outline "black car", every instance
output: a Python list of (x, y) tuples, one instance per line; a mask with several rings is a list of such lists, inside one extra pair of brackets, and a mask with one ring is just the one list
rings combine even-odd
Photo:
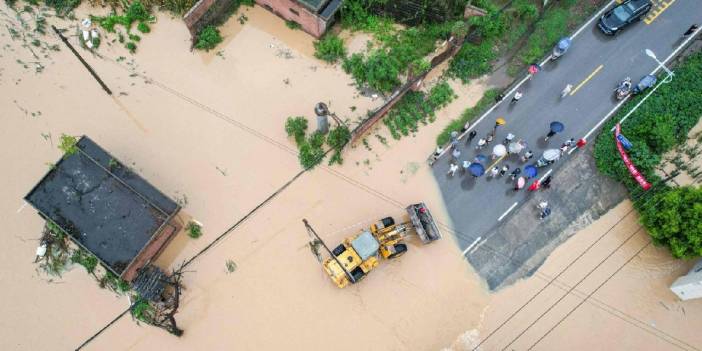
[(638, 21), (648, 13), (652, 7), (652, 4), (651, 0), (627, 0), (608, 11), (599, 18), (598, 26), (603, 33), (607, 35), (614, 35), (622, 29), (633, 22)]

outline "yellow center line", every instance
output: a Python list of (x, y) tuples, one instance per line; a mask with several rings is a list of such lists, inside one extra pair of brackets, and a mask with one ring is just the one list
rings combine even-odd
[(486, 170), (486, 172), (490, 170), (496, 165), (504, 159), (507, 155), (506, 153), (505, 155), (504, 155), (500, 157), (496, 160), (490, 165), (488, 167)]
[(596, 75), (604, 66), (605, 65), (601, 64), (587, 77), (580, 83), (574, 88), (570, 94), (572, 96), (584, 85)]

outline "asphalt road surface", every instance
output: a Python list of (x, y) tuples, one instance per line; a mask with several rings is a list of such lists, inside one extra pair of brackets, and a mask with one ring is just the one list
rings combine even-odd
[[(463, 139), (459, 142), (461, 154), (458, 160), (472, 160), (479, 152), (474, 149), (478, 139), (491, 132), (497, 118), (503, 117), (507, 124), (499, 127), (494, 141), (480, 153), (490, 156), (493, 146), (502, 141), (509, 132), (515, 134), (517, 139), (524, 139), (534, 153), (533, 163), (547, 149), (560, 147), (563, 142), (571, 138), (580, 139), (602, 120), (617, 104), (613, 91), (621, 80), (630, 75), (634, 84), (659, 65), (643, 51), (650, 48), (662, 61), (680, 45), (682, 33), (693, 23), (702, 23), (702, 2), (698, 0), (668, 0), (667, 4), (659, 0), (654, 0), (654, 7), (643, 20), (632, 25), (613, 37), (603, 35), (594, 21), (588, 25), (574, 38), (571, 46), (563, 57), (545, 64), (540, 72), (517, 89), (524, 94), (518, 103), (510, 104), (511, 94), (475, 127), (478, 136), (469, 144)], [(457, 239), (465, 256), (469, 247), (478, 243), (490, 246), (489, 233), (499, 225), (498, 218), (504, 220), (524, 203), (528, 195), (526, 190), (513, 191), (513, 183), (508, 176), (492, 179), (485, 175), (479, 178), (457, 173), (452, 177), (447, 175), (451, 158), (450, 151), (434, 163), (433, 170), (457, 234)], [(565, 126), (565, 130), (544, 143), (550, 121), (561, 121)], [(512, 154), (497, 165), (509, 164), (511, 170), (525, 166)], [(560, 93), (567, 84), (572, 84), (574, 88), (572, 94), (561, 100)], [(539, 179), (550, 168), (539, 168)], [(558, 163), (568, 162), (571, 156), (565, 155)], [(626, 123), (621, 132), (626, 135)], [(491, 164), (491, 160), (486, 163), (486, 169)], [(569, 180), (553, 178), (561, 182)], [(595, 132), (588, 141), (594, 140)], [(534, 216), (539, 215), (534, 208)]]

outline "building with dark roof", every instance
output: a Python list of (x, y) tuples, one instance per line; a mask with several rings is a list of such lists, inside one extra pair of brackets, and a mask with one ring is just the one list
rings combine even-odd
[(341, 7), (343, 0), (256, 0), (256, 3), (269, 10), (288, 21), (292, 21), (299, 24), (304, 31), (319, 39), (333, 23), (336, 14)]
[(97, 257), (105, 267), (129, 283), (136, 277), (138, 270), (154, 260), (178, 231), (179, 227), (173, 220), (181, 207), (87, 137), (83, 136), (77, 143), (77, 151), (60, 159), (25, 198), (39, 213), (42, 217), (55, 223), (78, 245)]

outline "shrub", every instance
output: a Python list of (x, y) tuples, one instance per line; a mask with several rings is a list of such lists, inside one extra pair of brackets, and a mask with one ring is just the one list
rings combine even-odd
[(415, 92), (411, 91), (405, 94), (401, 100), (395, 106), (383, 120), (383, 122), (388, 128), (391, 134), (394, 139), (399, 139), (403, 136), (407, 136), (411, 132), (417, 132), (420, 123), (425, 125), (435, 120), (435, 112), (446, 105), (457, 96), (446, 82), (441, 82), (432, 88), (432, 90), (426, 95), (420, 92)]
[(129, 52), (133, 54), (134, 53), (136, 52), (136, 48), (137, 48), (135, 43), (130, 41), (125, 44), (125, 48), (127, 48)]
[(327, 137), (327, 144), (334, 150), (334, 154), (332, 156), (329, 161), (329, 166), (335, 163), (342, 164), (344, 159), (341, 156), (341, 152), (345, 145), (350, 141), (351, 137), (351, 133), (348, 127), (342, 125), (330, 130), (330, 131)]
[(72, 254), (71, 258), (71, 262), (79, 264), (85, 268), (88, 273), (93, 274), (95, 269), (97, 266), (98, 262), (97, 258), (86, 251), (82, 249), (79, 249)]
[(216, 27), (210, 25), (203, 28), (198, 35), (197, 44), (196, 42), (195, 48), (208, 51), (214, 48), (223, 41), (219, 31)]
[[(306, 169), (310, 169), (320, 163), (324, 157), (324, 152), (321, 147), (321, 145), (316, 146), (308, 142), (306, 142), (299, 146), (299, 160), (302, 166)], [(323, 138), (322, 141), (323, 144)]]
[(285, 23), (288, 28), (292, 30), (297, 30), (301, 28), (301, 25), (298, 23), (294, 21), (290, 20), (286, 20)]
[(145, 33), (149, 33), (150, 31), (150, 27), (144, 22), (139, 22), (137, 26), (137, 28), (140, 32)]
[(45, 0), (45, 4), (50, 7), (54, 8), (57, 14), (57, 15), (61, 16), (65, 15), (70, 12), (74, 9), (80, 4), (81, 0)]
[(188, 236), (194, 239), (195, 239), (199, 238), (202, 234), (202, 226), (198, 223), (194, 221), (190, 221), (186, 227), (186, 229)]
[(680, 188), (666, 189), (655, 194), (649, 201), (656, 205), (644, 207), (641, 213), (641, 220), (656, 244), (667, 246), (674, 257), (687, 259), (702, 255), (702, 188), (682, 187)]
[(528, 41), (525, 47), (525, 51), (520, 54), (520, 61), (524, 64), (529, 64), (540, 60), (552, 47), (560, 38), (568, 34), (568, 26), (567, 26), (569, 14), (568, 10), (561, 8), (554, 8), (546, 13), (540, 21), (536, 23), (534, 32), (529, 36)]
[(69, 156), (79, 151), (77, 145), (78, 139), (77, 137), (64, 134), (60, 136), (58, 148), (64, 153), (64, 157)]
[(346, 50), (342, 39), (336, 36), (332, 35), (326, 35), (323, 39), (318, 41), (314, 43), (315, 51), (315, 57), (330, 63), (335, 63), (341, 58), (345, 57), (346, 53)]
[(468, 83), (469, 80), (490, 72), (492, 68), (492, 63), (497, 57), (497, 53), (491, 41), (484, 41), (478, 45), (470, 43), (464, 44), (459, 51), (450, 62), (448, 71), (451, 76), (459, 79), (464, 83)]
[(288, 117), (285, 124), (285, 131), (289, 137), (293, 137), (298, 145), (303, 143), (305, 140), (305, 134), (308, 127), (308, 122), (306, 118), (302, 116), (296, 117)]

